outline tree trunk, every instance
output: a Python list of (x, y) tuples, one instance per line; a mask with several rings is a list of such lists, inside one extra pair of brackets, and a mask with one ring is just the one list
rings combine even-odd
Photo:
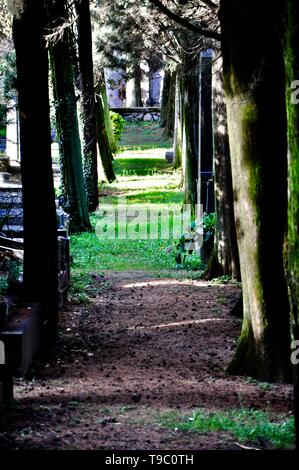
[[(292, 335), (294, 340), (299, 340), (299, 106), (298, 81), (296, 86), (297, 92), (295, 92), (294, 83), (299, 77), (299, 56), (298, 52), (299, 34), (299, 3), (295, 0), (288, 0), (287, 34), (285, 44), (285, 55), (287, 86), (288, 134), (289, 152), (289, 189), (288, 226), (288, 271), (289, 293), (291, 308), (291, 317)], [(294, 394), (296, 437), (296, 447), (299, 448), (299, 364), (294, 366), (295, 371), (294, 378)]]
[(113, 157), (110, 146), (105, 125), (104, 109), (103, 104), (101, 93), (101, 85), (98, 83), (96, 93), (96, 112), (97, 122), (98, 142), (98, 146), (100, 157), (100, 161), (102, 166), (102, 170), (106, 179), (109, 183), (113, 182), (116, 178), (113, 167), (112, 160), (113, 162)]
[(164, 77), (162, 93), (161, 106), (160, 121), (160, 125), (163, 129), (164, 128), (166, 124), (167, 115), (168, 115), (169, 94), (171, 78), (172, 71), (171, 73), (170, 69), (166, 68), (164, 73)]
[(44, 3), (28, 0), (22, 15), (14, 19), (13, 35), (16, 53), (18, 98), (20, 117), (21, 164), (24, 214), (24, 296), (26, 301), (41, 303), (51, 332), (55, 332), (57, 322), (58, 304), (57, 232), (55, 200), (51, 155), (50, 115), (48, 85), (48, 57), (44, 39), (46, 25)]
[(182, 96), (180, 86), (180, 76), (181, 72), (178, 71), (176, 74), (175, 97), (175, 105), (174, 128), (173, 146), (174, 156), (174, 162), (173, 166), (175, 170), (182, 167), (182, 136), (183, 132), (182, 125)]
[(170, 138), (174, 136), (175, 112), (175, 105), (176, 83), (176, 71), (165, 71), (166, 81), (165, 83), (164, 81), (163, 90), (162, 106), (161, 110), (162, 118), (161, 125), (164, 129), (164, 136), (168, 137)]
[(239, 257), (234, 212), (232, 181), (227, 121), (226, 104), (224, 95), (222, 65), (222, 60), (218, 59), (213, 62), (212, 77), (212, 95), (213, 103), (212, 107), (213, 121), (213, 140), (214, 162), (216, 221), (214, 251), (205, 274), (205, 279), (210, 279), (218, 276), (229, 275), (235, 280), (240, 280), (240, 272)]
[(132, 77), (127, 84), (127, 107), (143, 107), (142, 96), (141, 83), (142, 77), (142, 73), (139, 60), (135, 60), (134, 64), (132, 66), (132, 71), (131, 75)]
[(81, 102), (83, 129), (83, 156), (85, 181), (88, 203), (88, 208), (91, 212), (95, 211), (98, 205), (98, 184), (97, 161), (97, 149), (96, 110), (94, 88), (93, 61), (92, 54), (92, 38), (89, 0), (77, 0), (75, 3), (77, 15), (78, 45), (79, 71), (79, 85), (81, 93)]
[(195, 215), (195, 205), (197, 204), (198, 188), (198, 178), (199, 134), (199, 106), (198, 99), (193, 99), (199, 97), (199, 72), (198, 55), (184, 54), (182, 75), (180, 79), (180, 84), (182, 100), (182, 123), (183, 135), (182, 156), (183, 166), (184, 188), (185, 195), (184, 200), (184, 204), (190, 204), (192, 213)]
[(213, 136), (212, 113), (212, 55), (209, 50), (200, 52), (199, 99), (200, 107), (199, 128), (199, 159), (198, 188), (200, 188), (200, 192), (198, 199), (203, 208), (203, 212), (210, 213), (215, 211), (215, 200), (213, 174), (214, 173), (213, 154)]
[[(286, 229), (287, 199), (287, 164), (284, 68), (281, 41), (279, 35), (279, 19), (283, 13), (269, 0), (262, 2), (255, 0), (240, 3), (239, 0), (222, 0), (220, 11), (222, 31), (222, 48), (225, 89), (227, 97), (228, 119), (234, 198), (234, 205), (243, 289), (243, 325), (238, 350), (229, 368), (229, 372), (247, 375), (269, 381), (290, 379), (290, 353), (289, 308), (283, 262), (283, 247)], [(254, 24), (254, 35), (251, 33)]]
[[(62, 190), (64, 198), (64, 208), (70, 214), (71, 228), (72, 232), (88, 231), (90, 227), (86, 194), (84, 182), (78, 121), (75, 91), (74, 88), (74, 72), (72, 63), (70, 59), (72, 46), (71, 43), (70, 32), (68, 29), (64, 31), (63, 38), (54, 43), (50, 49), (52, 69), (53, 90), (56, 110), (56, 121), (60, 147), (60, 158), (61, 168)], [(67, 17), (65, 2), (56, 0), (51, 5), (50, 13), (52, 20), (59, 18), (59, 22), (64, 21)]]
[(117, 149), (118, 149), (118, 145), (115, 138), (113, 128), (112, 121), (111, 121), (109, 105), (107, 96), (106, 85), (105, 76), (103, 70), (102, 77), (102, 84), (100, 90), (100, 94), (102, 98), (103, 109), (104, 113), (105, 126), (109, 143), (112, 154), (116, 153)]

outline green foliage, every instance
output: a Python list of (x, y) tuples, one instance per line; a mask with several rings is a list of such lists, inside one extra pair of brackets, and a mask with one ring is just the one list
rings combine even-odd
[[(104, 270), (126, 271), (135, 270), (147, 271), (160, 270), (170, 270), (175, 268), (174, 262), (171, 255), (168, 251), (169, 241), (159, 240), (99, 240), (94, 233), (85, 233), (78, 235), (71, 236), (71, 246), (74, 259), (74, 268), (80, 272), (86, 269), (94, 272), (98, 272)], [(95, 216), (92, 221), (96, 221)]]
[(166, 161), (162, 159), (152, 158), (140, 158), (119, 158), (115, 161), (114, 168), (117, 175), (122, 176), (153, 176), (169, 171), (170, 165)]
[(194, 222), (190, 228), (189, 232), (182, 235), (178, 242), (174, 242), (174, 251), (177, 269), (198, 270), (203, 270), (204, 267), (199, 255), (193, 251), (193, 241), (196, 235), (196, 226)]
[(11, 259), (4, 257), (0, 264), (0, 294), (4, 294), (9, 288), (12, 285), (18, 281), (20, 276), (21, 268), (21, 262), (17, 260)]
[[(0, 126), (2, 126), (5, 121), (6, 117), (6, 110), (4, 106), (0, 105)], [(5, 138), (6, 136), (6, 130), (3, 126), (3, 128), (0, 128), (0, 138)]]
[(16, 91), (16, 56), (14, 50), (10, 49), (1, 54), (0, 63), (0, 77), (3, 81), (4, 89), (4, 98), (7, 100), (11, 99), (15, 95)]
[[(171, 240), (145, 240), (141, 239), (133, 240), (99, 240), (94, 233), (85, 233), (71, 237), (71, 246), (74, 259), (74, 269), (80, 271), (84, 269), (95, 272), (107, 269), (122, 271), (132, 270), (157, 271), (167, 271), (175, 269), (175, 262), (171, 250)], [(153, 207), (159, 208), (160, 203), (182, 205), (183, 193), (179, 188), (180, 174), (172, 171), (170, 166), (161, 155), (161, 151), (144, 151), (136, 158), (115, 158), (115, 170), (118, 180), (112, 184), (101, 187), (101, 191), (107, 191), (108, 195), (100, 199), (100, 207), (104, 209), (111, 204), (117, 203), (117, 194), (126, 195), (128, 204), (149, 204)], [(94, 227), (100, 219), (100, 215), (96, 213), (90, 217)], [(151, 158), (146, 155), (159, 155), (159, 158)], [(118, 220), (116, 229), (119, 230)]]
[(116, 142), (118, 143), (120, 139), (126, 123), (125, 119), (119, 114), (112, 111), (110, 111), (110, 116), (111, 118), (113, 131)]
[(159, 415), (159, 420), (162, 426), (182, 431), (192, 431), (202, 433), (223, 431), (229, 433), (242, 442), (252, 442), (258, 445), (262, 441), (267, 441), (275, 447), (280, 448), (288, 447), (294, 445), (295, 436), (294, 421), (293, 417), (278, 419), (275, 423), (269, 416), (269, 414), (263, 411), (248, 409), (241, 409), (222, 412), (215, 412), (207, 414), (200, 410), (195, 412), (190, 416), (186, 415), (182, 415), (175, 411), (172, 411)]
[(214, 236), (215, 231), (216, 219), (216, 215), (215, 213), (212, 213), (204, 215), (202, 223), (203, 223), (203, 238), (204, 242), (208, 240), (213, 236)]
[(211, 282), (217, 284), (228, 284), (232, 283), (232, 279), (231, 276), (227, 275), (223, 275), (213, 279), (212, 280)]
[(21, 264), (19, 261), (15, 260), (9, 260), (7, 262), (8, 278), (11, 283), (17, 282), (19, 278), (21, 270)]
[(199, 255), (195, 253), (188, 253), (185, 252), (181, 255), (181, 259), (178, 253), (176, 256), (177, 266), (176, 265), (177, 269), (184, 269), (188, 271), (203, 271), (204, 269), (204, 264), (201, 259)]
[(155, 144), (148, 143), (136, 145), (123, 145), (118, 149), (118, 153), (123, 153), (124, 151), (137, 152), (154, 149), (157, 150), (163, 149), (167, 150), (171, 149), (168, 141), (164, 141), (166, 142), (162, 142), (155, 145)]
[(171, 139), (168, 138), (163, 135), (163, 130), (160, 126), (159, 122), (139, 122), (133, 121), (131, 122), (127, 122), (120, 142), (120, 147), (119, 151), (136, 151), (147, 150), (151, 151), (154, 149), (171, 149), (173, 144)]
[(91, 298), (95, 297), (99, 291), (99, 287), (92, 276), (88, 271), (84, 272), (83, 266), (82, 269), (78, 270), (73, 269), (71, 279), (70, 286), (68, 294), (68, 300), (73, 303), (77, 303), (77, 304), (89, 302)]
[[(7, 118), (7, 114), (11, 109), (10, 100), (14, 98), (16, 93), (16, 59), (15, 52), (11, 50), (10, 45), (6, 51), (4, 45), (4, 52), (0, 50), (0, 79), (1, 83), (0, 90), (0, 137), (5, 139), (6, 133)], [(1, 49), (1, 42), (0, 47)]]
[[(204, 264), (201, 259), (199, 255), (194, 250), (194, 242), (197, 236), (197, 230), (198, 228), (195, 222), (193, 222), (188, 233), (183, 234), (179, 241), (174, 246), (174, 252), (177, 265), (177, 269), (184, 269), (197, 271), (200, 270), (204, 271)], [(207, 242), (214, 234), (215, 231), (216, 215), (213, 213), (203, 215), (201, 224), (203, 229), (203, 243)]]
[(9, 285), (8, 280), (8, 279), (7, 275), (0, 274), (0, 295), (4, 294), (7, 290)]

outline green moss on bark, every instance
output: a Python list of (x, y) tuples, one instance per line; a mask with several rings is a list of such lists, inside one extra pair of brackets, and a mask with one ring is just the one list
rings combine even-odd
[[(283, 245), (286, 227), (287, 197), (287, 162), (285, 105), (284, 98), (284, 69), (281, 46), (277, 33), (279, 29), (282, 11), (276, 7), (271, 9), (271, 2), (267, 0), (261, 5), (257, 0), (246, 2), (242, 6), (238, 0), (222, 0), (220, 16), (222, 25), (225, 86), (228, 99), (230, 141), (236, 217), (243, 289), (243, 304), (244, 316), (242, 332), (237, 353), (229, 369), (236, 373), (247, 373), (264, 380), (290, 380), (290, 359), (289, 308), (283, 262)], [(253, 20), (255, 25), (255, 35), (250, 34)]]
[[(288, 121), (289, 171), (289, 189), (288, 224), (288, 243), (286, 251), (287, 255), (287, 270), (290, 302), (291, 308), (291, 331), (293, 339), (299, 340), (299, 103), (296, 103), (293, 86), (294, 81), (299, 79), (299, 56), (298, 52), (299, 32), (299, 6), (297, 0), (288, 0), (287, 20), (286, 21), (287, 27), (285, 41), (285, 49), (286, 85), (286, 96)], [(296, 435), (296, 447), (299, 448), (299, 365), (294, 365), (294, 404)]]

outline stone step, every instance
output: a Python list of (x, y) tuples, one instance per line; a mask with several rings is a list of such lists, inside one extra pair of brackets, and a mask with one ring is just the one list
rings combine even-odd
[(41, 307), (37, 304), (32, 304), (17, 308), (16, 307), (6, 328), (0, 332), (0, 340), (5, 344), (6, 360), (7, 366), (10, 373), (15, 376), (22, 377), (26, 372), (32, 360), (34, 354), (38, 346), (42, 336), (41, 334), (43, 326), (43, 317)]
[(23, 238), (23, 225), (8, 225), (6, 224), (2, 227), (1, 232), (1, 233), (8, 237), (13, 239), (18, 238)]
[(0, 218), (3, 217), (12, 218), (19, 217), (23, 217), (23, 208), (21, 207), (15, 207), (14, 205), (10, 207), (1, 207), (1, 203), (0, 206)]
[[(5, 222), (4, 228), (6, 226), (10, 228), (8, 229), (14, 229), (14, 227), (23, 226), (23, 217), (22, 216), (18, 217), (14, 217), (4, 218)], [(1, 219), (1, 214), (0, 216), (0, 221)], [(3, 228), (1, 231), (3, 232)]]

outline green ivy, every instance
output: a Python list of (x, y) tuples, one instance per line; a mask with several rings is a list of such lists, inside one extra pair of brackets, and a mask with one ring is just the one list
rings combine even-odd
[(213, 236), (214, 236), (215, 231), (216, 219), (216, 214), (214, 213), (210, 213), (203, 216), (203, 231), (204, 241), (210, 240), (209, 239)]
[[(199, 255), (193, 251), (192, 246), (192, 242), (195, 238), (197, 229), (197, 225), (194, 221), (190, 226), (190, 230), (182, 235), (178, 242), (175, 243), (174, 249), (176, 264), (177, 269), (198, 270), (204, 270), (204, 265)], [(203, 243), (207, 242), (210, 238), (214, 236), (215, 231), (216, 217), (216, 213), (204, 214), (201, 222), (203, 230)]]
[(125, 119), (119, 114), (112, 111), (110, 111), (110, 115), (112, 123), (113, 130), (116, 142), (119, 142), (120, 139), (126, 123)]

